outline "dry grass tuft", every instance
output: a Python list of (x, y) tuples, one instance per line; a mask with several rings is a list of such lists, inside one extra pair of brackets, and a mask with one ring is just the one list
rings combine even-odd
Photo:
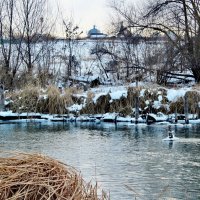
[(36, 154), (11, 154), (11, 156), (7, 157), (0, 158), (0, 199), (3, 200), (69, 200), (104, 200), (109, 199), (103, 191), (100, 197), (97, 194), (97, 185), (93, 187), (90, 183), (86, 184), (81, 177), (74, 168), (71, 167), (52, 159), (51, 158)]
[(200, 89), (200, 83), (196, 84), (193, 86), (193, 89), (199, 91)]
[(86, 104), (87, 103), (89, 103), (93, 102), (93, 97), (94, 99), (95, 95), (94, 93), (89, 91), (87, 94)]
[(36, 112), (37, 108), (38, 98), (39, 100), (39, 94), (40, 88), (32, 85), (28, 85), (22, 90), (21, 90), (14, 92), (10, 94), (9, 93), (11, 100), (15, 101), (14, 102), (11, 106), (11, 110), (13, 110), (15, 112)]
[[(64, 114), (68, 111), (66, 111), (66, 107), (70, 106), (74, 103), (75, 103), (73, 99), (72, 100), (73, 95), (79, 92), (76, 88), (66, 88), (65, 90), (61, 91), (58, 87), (54, 86), (49, 86), (45, 91), (40, 88), (42, 87), (37, 87), (33, 85), (27, 85), (26, 87), (18, 91), (10, 92), (12, 93), (7, 94), (7, 98), (8, 98), (14, 102), (12, 103), (11, 103), (9, 108), (14, 112), (37, 112), (53, 114)], [(47, 96), (44, 98), (40, 96), (42, 96)]]
[(51, 114), (63, 114), (65, 110), (65, 103), (64, 98), (61, 97), (61, 94), (58, 88), (54, 86), (49, 86), (48, 91), (47, 89), (48, 99), (48, 112)]
[(60, 91), (57, 87), (53, 86), (49, 86), (48, 90), (47, 91), (48, 98), (47, 107), (49, 109), (47, 109), (50, 114), (64, 114), (66, 112), (66, 108), (74, 103), (72, 99), (72, 93), (73, 95), (76, 91), (72, 88), (67, 88), (62, 94)]

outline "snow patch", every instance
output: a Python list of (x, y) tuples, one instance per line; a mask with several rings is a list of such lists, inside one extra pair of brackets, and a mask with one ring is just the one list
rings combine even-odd
[(75, 104), (69, 107), (68, 108), (68, 109), (70, 112), (74, 111), (77, 112), (75, 111), (80, 111), (83, 107), (82, 103), (81, 105), (77, 104)]
[(121, 99), (119, 98), (123, 97), (127, 98), (127, 90), (125, 91), (126, 90), (122, 91), (118, 90), (120, 91), (117, 91), (110, 93), (111, 99), (114, 100)]
[(147, 99), (145, 102), (146, 105), (149, 105), (150, 103), (149, 99), (148, 101)]
[(162, 95), (159, 95), (158, 98), (159, 101), (161, 102), (163, 98)]
[(93, 102), (96, 104), (97, 101), (100, 96), (106, 96), (108, 94), (106, 93), (98, 93), (98, 95), (97, 93), (93, 99)]
[(160, 101), (154, 101), (154, 105), (152, 106), (156, 109), (159, 109), (161, 106), (162, 105)]
[(183, 88), (179, 89), (168, 89), (167, 93), (167, 97), (169, 101), (176, 101), (178, 98), (183, 97), (184, 97), (186, 92), (190, 90), (189, 88)]
[(144, 97), (144, 94), (146, 89), (142, 89), (140, 92), (140, 97)]

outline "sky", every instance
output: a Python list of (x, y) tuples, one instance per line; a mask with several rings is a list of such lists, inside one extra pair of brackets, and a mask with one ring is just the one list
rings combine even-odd
[(50, 4), (53, 9), (52, 13), (53, 12), (55, 13), (57, 12), (62, 13), (62, 17), (65, 19), (73, 19), (74, 23), (78, 25), (85, 35), (89, 31), (94, 25), (103, 32), (107, 31), (106, 30), (106, 25), (108, 25), (109, 21), (109, 14), (111, 10), (108, 6), (108, 4), (109, 0), (50, 0)]
[[(113, 0), (48, 0), (50, 4), (50, 9), (52, 14), (55, 16), (56, 13), (59, 13), (58, 16), (59, 19), (71, 20), (72, 18), (74, 24), (79, 26), (80, 27), (80, 31), (83, 31), (83, 35), (86, 36), (88, 31), (95, 25), (101, 32), (106, 33), (107, 33), (108, 29), (109, 29), (109, 25), (111, 22), (111, 16), (113, 12), (113, 10), (109, 7), (109, 3)], [(137, 5), (142, 4), (147, 0), (125, 0), (126, 2)], [(62, 35), (61, 30), (61, 28), (57, 28), (58, 35)], [(122, 1), (124, 0), (116, 0), (118, 4), (118, 2)]]

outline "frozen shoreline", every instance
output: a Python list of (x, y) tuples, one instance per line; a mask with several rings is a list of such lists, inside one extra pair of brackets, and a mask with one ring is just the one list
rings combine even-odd
[[(37, 113), (14, 113), (10, 111), (6, 111), (4, 112), (0, 112), (0, 124), (11, 123), (15, 123), (36, 122), (43, 122), (47, 121), (52, 122), (75, 122), (88, 123), (86, 122), (93, 123), (118, 123), (135, 124), (139, 123), (140, 124), (150, 124), (154, 123), (159, 124), (185, 124), (185, 120), (179, 120), (175, 123), (173, 116), (174, 115), (165, 115), (161, 113), (158, 114), (158, 115), (151, 113), (146, 116), (140, 116), (137, 120), (133, 117), (128, 116), (126, 117), (119, 116), (118, 113), (108, 113), (104, 114), (88, 115), (83, 114), (85, 115), (76, 116), (72, 114), (58, 115), (43, 114)], [(189, 115), (189, 123), (192, 124), (196, 123), (200, 123), (200, 119), (195, 119), (191, 117), (194, 115)], [(150, 122), (147, 120), (147, 116), (153, 116), (155, 120), (155, 121)]]

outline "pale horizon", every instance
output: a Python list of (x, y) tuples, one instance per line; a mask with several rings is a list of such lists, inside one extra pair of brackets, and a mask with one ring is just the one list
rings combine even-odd
[[(109, 10), (111, 10), (108, 6), (108, 0), (94, 0), (90, 1), (76, 0), (60, 0), (54, 1), (56, 0), (50, 0), (50, 4), (53, 8), (52, 12), (54, 13), (58, 13), (59, 17), (68, 20), (73, 20), (74, 24), (79, 26), (81, 32), (82, 31), (83, 31), (83, 35), (87, 35), (87, 32), (91, 29), (92, 29), (95, 24), (96, 28), (103, 32), (106, 32), (106, 27), (109, 22)], [(62, 32), (61, 30), (58, 32)]]
[[(110, 15), (113, 11), (109, 6), (109, 2), (111, 2), (111, 0), (91, 0), (93, 1), (85, 0), (49, 0), (50, 4), (51, 13), (55, 16), (57, 12), (58, 18), (62, 18), (68, 20), (73, 20), (74, 24), (79, 26), (81, 32), (82, 31), (83, 31), (83, 35), (86, 36), (88, 31), (93, 28), (94, 24), (102, 33), (107, 33), (107, 30), (111, 27), (109, 26), (111, 22)], [(127, 2), (135, 4), (142, 4), (146, 1), (144, 0), (126, 0)], [(57, 28), (57, 33), (62, 36), (63, 30), (62, 32), (61, 28)]]

